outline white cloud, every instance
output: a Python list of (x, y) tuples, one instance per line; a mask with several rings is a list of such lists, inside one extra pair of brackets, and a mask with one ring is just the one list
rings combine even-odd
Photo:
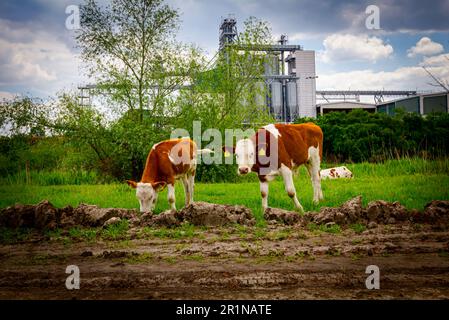
[(439, 55), (430, 57), (424, 57), (423, 61), (419, 64), (422, 66), (447, 66), (449, 69), (449, 54), (443, 54)]
[(416, 44), (416, 45), (412, 47), (407, 51), (408, 55), (407, 56), (411, 58), (416, 56), (419, 55), (429, 56), (433, 55), (438, 54), (444, 51), (444, 48), (440, 43), (434, 42), (429, 38), (427, 37), (422, 37)]
[[(401, 67), (391, 71), (381, 71), (377, 72), (369, 69), (320, 75), (317, 81), (317, 87), (321, 90), (379, 90), (383, 89), (392, 90), (429, 90), (438, 91), (442, 90), (428, 84), (434, 82), (421, 66), (411, 66), (409, 67)], [(435, 59), (432, 63), (434, 64), (427, 63), (429, 71), (443, 81), (449, 81), (449, 60), (445, 60), (442, 54), (441, 58)]]
[(43, 30), (33, 30), (32, 26), (22, 25), (13, 25), (14, 23), (9, 21), (0, 19), (0, 71), (0, 88), (4, 90), (10, 90), (14, 87), (20, 87), (27, 88), (28, 92), (37, 91), (44, 95), (54, 95), (58, 91), (75, 84), (79, 83), (82, 79), (79, 75), (79, 61), (76, 54), (69, 48), (67, 44), (60, 40), (52, 34)]
[(4, 100), (10, 100), (14, 98), (15, 96), (14, 94), (10, 92), (0, 91), (0, 102)]
[(325, 62), (332, 62), (352, 60), (362, 60), (372, 62), (382, 59), (388, 58), (394, 51), (392, 46), (386, 43), (381, 39), (377, 37), (370, 37), (366, 35), (336, 34), (332, 34), (324, 39), (323, 43), (325, 50), (319, 54), (320, 59)]

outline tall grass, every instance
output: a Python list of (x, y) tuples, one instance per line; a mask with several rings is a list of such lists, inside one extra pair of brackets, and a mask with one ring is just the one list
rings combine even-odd
[[(404, 158), (397, 160), (387, 160), (381, 163), (375, 163), (365, 162), (354, 164), (345, 164), (351, 170), (355, 170), (359, 176), (386, 176), (384, 177), (402, 175), (425, 174), (442, 174), (449, 175), (449, 159), (426, 160), (421, 158)], [(323, 164), (321, 168), (327, 168), (340, 165), (342, 164)]]
[[(387, 160), (381, 163), (371, 163), (369, 162), (341, 164), (329, 163), (323, 163), (321, 166), (322, 169), (336, 166), (345, 165), (351, 170), (356, 171), (358, 176), (389, 176), (400, 175), (423, 174), (444, 174), (449, 175), (449, 159), (427, 160), (420, 158), (404, 158), (399, 160)], [(0, 178), (0, 185), (35, 185), (39, 186), (62, 185), (78, 185), (93, 184), (120, 183), (124, 181), (118, 181), (108, 176), (100, 175), (97, 171), (75, 170), (63, 170), (59, 169), (50, 171), (31, 171), (28, 178), (24, 170), (15, 174)], [(249, 183), (258, 181), (257, 175), (253, 174), (242, 176), (238, 176), (229, 183)]]
[(25, 184), (45, 186), (52, 185), (71, 185), (94, 184), (105, 182), (105, 178), (101, 177), (96, 171), (76, 170), (65, 170), (57, 169), (59, 170), (43, 171), (30, 171), (28, 177), (25, 171), (21, 171), (12, 175), (0, 178), (0, 183), (3, 185), (18, 185)]

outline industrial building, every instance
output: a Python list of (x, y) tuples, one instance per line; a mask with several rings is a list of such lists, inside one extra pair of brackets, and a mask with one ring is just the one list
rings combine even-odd
[[(259, 84), (266, 87), (268, 94), (263, 97), (256, 97), (256, 103), (266, 105), (277, 121), (284, 122), (291, 122), (300, 117), (315, 117), (333, 111), (347, 112), (354, 109), (362, 109), (372, 112), (382, 112), (383, 108), (378, 109), (375, 105), (383, 105), (384, 97), (408, 97), (397, 101), (404, 101), (415, 97), (418, 92), (411, 90), (398, 91), (384, 90), (344, 91), (339, 90), (329, 91), (316, 91), (316, 83), (315, 54), (314, 50), (304, 50), (303, 46), (287, 44), (287, 37), (283, 34), (277, 44), (262, 46), (255, 48), (245, 44), (241, 49), (250, 50), (258, 50), (267, 53), (267, 62), (265, 68), (265, 83)], [(238, 36), (235, 17), (230, 16), (221, 20), (219, 38), (219, 47), (222, 51), (226, 45), (235, 43)], [(360, 103), (360, 96), (373, 96), (375, 103)], [(393, 110), (393, 106), (386, 106), (389, 113)], [(317, 104), (317, 99), (326, 100)], [(336, 102), (329, 101), (336, 100)]]
[[(287, 44), (287, 37), (283, 34), (277, 44), (262, 46), (258, 46), (257, 49), (250, 46), (245, 46), (241, 49), (250, 50), (257, 50), (267, 52), (267, 62), (265, 65), (265, 83), (260, 83), (265, 86), (269, 94), (264, 97), (256, 97), (256, 103), (262, 103), (269, 107), (270, 111), (278, 121), (287, 122), (291, 122), (300, 117), (316, 117), (316, 85), (315, 62), (315, 51), (309, 50), (305, 50), (299, 45), (291, 45)], [(237, 37), (236, 21), (234, 17), (230, 16), (222, 19), (220, 26), (219, 41), (219, 47), (222, 51), (227, 44), (232, 44)], [(287, 63), (287, 71), (285, 66)]]
[(376, 104), (365, 103), (350, 101), (339, 101), (335, 102), (317, 104), (317, 115), (322, 115), (331, 112), (349, 112), (355, 109), (361, 109), (372, 113), (376, 112)]
[(378, 113), (386, 113), (390, 115), (394, 115), (396, 109), (402, 109), (408, 112), (413, 112), (418, 113), (423, 115), (428, 114), (434, 112), (449, 112), (449, 92), (439, 92), (441, 93), (421, 94), (410, 97), (395, 100), (376, 104), (378, 105), (376, 107)]

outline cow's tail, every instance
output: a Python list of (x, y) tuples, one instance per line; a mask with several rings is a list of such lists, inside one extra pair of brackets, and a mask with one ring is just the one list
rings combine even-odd
[(319, 142), (319, 150), (320, 162), (324, 161), (323, 160), (323, 138), (321, 138)]
[(198, 149), (197, 152), (198, 155), (203, 154), (207, 154), (214, 153), (214, 151), (210, 149), (206, 148), (204, 149)]
[(319, 128), (318, 140), (319, 154), (320, 158), (320, 162), (324, 161), (323, 160), (323, 145), (324, 135), (322, 130), (319, 126), (318, 128)]

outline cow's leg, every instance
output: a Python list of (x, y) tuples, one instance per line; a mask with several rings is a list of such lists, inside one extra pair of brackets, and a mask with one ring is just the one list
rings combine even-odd
[(167, 185), (168, 195), (168, 201), (171, 209), (176, 210), (175, 197), (175, 189), (174, 184), (169, 184)]
[(313, 191), (313, 201), (315, 204), (318, 203), (319, 199), (319, 192), (317, 188), (316, 180), (312, 164), (311, 163), (307, 163), (306, 165), (307, 171), (308, 169), (309, 176), (311, 180)]
[(299, 202), (296, 195), (296, 191), (293, 180), (293, 174), (291, 169), (284, 165), (281, 165), (280, 171), (284, 181), (285, 189), (289, 197), (292, 199), (297, 210), (302, 212), (304, 211), (302, 206)]
[(158, 196), (158, 192), (156, 192), (153, 198), (151, 206), (151, 210), (152, 210), (156, 207)]
[(190, 186), (189, 177), (186, 176), (181, 179), (183, 184), (185, 196), (185, 206), (187, 206), (190, 204), (191, 200), (191, 195)]
[(260, 181), (260, 189), (262, 200), (262, 206), (264, 212), (267, 209), (268, 205), (268, 196), (269, 186), (267, 181)]
[(194, 182), (195, 174), (193, 173), (194, 174), (190, 174), (188, 178), (189, 185), (190, 189), (190, 203), (193, 203), (194, 189)]
[(318, 149), (314, 147), (309, 147), (309, 157), (308, 162), (306, 165), (311, 179), (313, 190), (313, 201), (315, 204), (324, 198), (321, 187), (320, 168), (320, 158), (319, 154)]

